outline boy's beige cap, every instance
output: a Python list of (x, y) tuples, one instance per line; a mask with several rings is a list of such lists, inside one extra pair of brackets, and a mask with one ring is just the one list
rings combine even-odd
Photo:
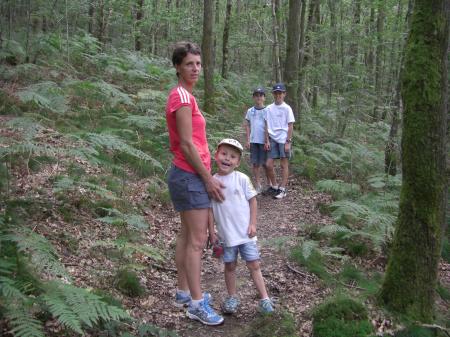
[(225, 144), (234, 147), (239, 150), (239, 151), (242, 155), (243, 150), (243, 146), (237, 140), (229, 138), (228, 138), (221, 140), (217, 146), (218, 147), (221, 145)]

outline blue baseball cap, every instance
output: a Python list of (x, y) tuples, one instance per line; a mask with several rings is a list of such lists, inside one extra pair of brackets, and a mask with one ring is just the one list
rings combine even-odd
[(265, 95), (265, 89), (262, 87), (258, 87), (254, 89), (253, 94), (253, 95), (257, 94), (261, 94)]
[(273, 86), (272, 91), (273, 92), (279, 91), (283, 92), (286, 92), (286, 88), (284, 84), (285, 83), (277, 83)]

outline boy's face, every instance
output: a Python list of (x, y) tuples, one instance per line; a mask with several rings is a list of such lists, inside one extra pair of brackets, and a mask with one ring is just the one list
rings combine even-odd
[(284, 101), (285, 95), (286, 97), (286, 92), (279, 91), (275, 91), (273, 92), (274, 100), (275, 104), (279, 105), (283, 103)]
[(215, 156), (216, 163), (218, 168), (218, 175), (226, 175), (232, 172), (235, 168), (239, 166), (241, 157), (241, 153), (233, 147), (228, 145), (222, 144), (217, 150)]
[(257, 93), (253, 94), (253, 99), (256, 106), (263, 106), (265, 101), (265, 95), (261, 93)]

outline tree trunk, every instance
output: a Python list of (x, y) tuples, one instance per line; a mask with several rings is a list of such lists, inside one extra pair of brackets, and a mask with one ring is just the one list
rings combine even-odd
[[(301, 14), (300, 23), (300, 31), (299, 50), (298, 83), (298, 88), (299, 110), (299, 114), (302, 109), (304, 98), (303, 100), (304, 94), (304, 76), (305, 78), (304, 70), (305, 48), (305, 38), (306, 32), (305, 28), (306, 24), (306, 0), (302, 0)], [(300, 116), (295, 116), (298, 117)]]
[(90, 0), (92, 1), (89, 1), (88, 18), (88, 30), (89, 34), (94, 35), (94, 29), (95, 19), (94, 15), (95, 11), (94, 0)]
[(214, 96), (214, 84), (213, 80), (214, 72), (213, 47), (213, 33), (214, 5), (213, 0), (205, 0), (204, 5), (202, 49), (202, 61), (204, 72), (204, 110), (208, 113), (215, 113)]
[(287, 86), (287, 92), (286, 101), (292, 108), (296, 116), (298, 116), (299, 105), (297, 96), (298, 90), (298, 86), (297, 82), (298, 74), (299, 50), (300, 30), (300, 18), (302, 2), (301, 0), (289, 0), (289, 17), (288, 21), (287, 34), (286, 57), (284, 71), (284, 80)]
[(136, 13), (135, 34), (135, 49), (136, 51), (140, 51), (142, 47), (141, 44), (141, 31), (140, 27), (144, 16), (144, 11), (143, 7), (144, 3), (144, 0), (137, 0)]
[(279, 29), (280, 29), (278, 16), (279, 6), (279, 0), (272, 0), (272, 21), (273, 43), (273, 78), (275, 82), (281, 82), (282, 78), (281, 77), (281, 68), (280, 56), (279, 33)]
[(400, 202), (400, 211), (384, 282), (380, 297), (389, 308), (402, 314), (406, 314), (410, 319), (425, 322), (432, 322), (434, 313), (435, 291), (437, 283), (439, 262), (443, 236), (445, 232), (445, 209), (447, 201), (446, 151), (446, 139), (448, 111), (448, 91), (447, 66), (449, 26), (449, 0), (416, 0), (411, 25), (411, 30), (405, 50), (405, 65), (402, 75), (401, 90), (404, 106), (402, 141), (402, 157), (403, 179)]
[(232, 2), (231, 0), (227, 0), (226, 9), (226, 13), (225, 18), (223, 35), (222, 54), (222, 77), (226, 79), (227, 77), (228, 79), (228, 57), (229, 53), (228, 48), (229, 33), (230, 29), (230, 23), (232, 6)]
[(330, 14), (330, 36), (329, 40), (328, 61), (328, 69), (327, 74), (328, 76), (327, 96), (327, 104), (330, 105), (333, 91), (335, 87), (335, 81), (336, 77), (334, 73), (334, 69), (337, 63), (337, 29), (336, 12), (335, 14), (336, 8), (336, 4), (335, 0), (328, 0), (327, 3), (329, 8)]
[(376, 100), (373, 112), (373, 120), (380, 120), (380, 110), (383, 103), (383, 92), (382, 88), (383, 76), (383, 69), (382, 65), (384, 48), (383, 47), (384, 19), (385, 21), (385, 0), (379, 0), (378, 4), (377, 27), (377, 44), (376, 48), (375, 71), (375, 90)]

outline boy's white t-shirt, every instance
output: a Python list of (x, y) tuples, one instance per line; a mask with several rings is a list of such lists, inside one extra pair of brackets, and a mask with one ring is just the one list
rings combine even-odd
[(250, 239), (247, 232), (250, 221), (250, 209), (248, 200), (256, 196), (257, 193), (252, 184), (249, 177), (242, 172), (234, 171), (227, 175), (223, 175), (215, 174), (214, 177), (221, 181), (225, 187), (222, 191), (224, 195), (225, 200), (222, 202), (211, 201), (211, 205), (217, 226), (219, 238), (224, 242), (226, 247), (236, 246), (248, 242), (256, 240), (256, 237)]
[(295, 118), (291, 107), (284, 102), (278, 106), (274, 103), (270, 104), (267, 108), (266, 119), (268, 130), (269, 135), (272, 139), (278, 143), (285, 143), (287, 138), (288, 130), (288, 123), (295, 123)]

